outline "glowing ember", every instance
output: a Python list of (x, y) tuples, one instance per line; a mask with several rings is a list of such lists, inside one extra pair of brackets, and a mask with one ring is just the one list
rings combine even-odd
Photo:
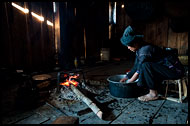
[(67, 81), (59, 84), (61, 85), (68, 86), (70, 86), (70, 84), (74, 84), (72, 85), (77, 86), (78, 84), (78, 82), (74, 80), (71, 79), (75, 78), (74, 79), (78, 78), (79, 74), (76, 75), (68, 77), (70, 78), (65, 80)]

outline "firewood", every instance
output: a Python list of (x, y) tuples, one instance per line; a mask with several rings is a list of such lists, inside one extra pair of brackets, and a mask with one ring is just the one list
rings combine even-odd
[(90, 107), (92, 111), (101, 119), (102, 119), (103, 112), (98, 108), (96, 104), (91, 101), (93, 100), (91, 100), (87, 97), (81, 92), (73, 85), (70, 85), (72, 90), (77, 96), (79, 98), (89, 106), (89, 109)]

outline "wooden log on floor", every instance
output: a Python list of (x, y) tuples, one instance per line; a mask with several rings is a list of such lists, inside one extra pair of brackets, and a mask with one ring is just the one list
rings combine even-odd
[(52, 124), (79, 124), (79, 118), (78, 117), (66, 116), (62, 116), (58, 117), (54, 122), (53, 120)]
[(78, 97), (90, 107), (88, 108), (91, 108), (94, 113), (101, 119), (102, 119), (103, 112), (97, 107), (95, 103), (94, 103), (87, 97), (78, 90), (74, 85), (70, 85), (72, 90), (77, 96)]

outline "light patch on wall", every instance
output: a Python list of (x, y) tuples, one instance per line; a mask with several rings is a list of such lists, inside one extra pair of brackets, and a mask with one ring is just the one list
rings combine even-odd
[(76, 17), (77, 10), (78, 9), (74, 8), (74, 14)]
[(109, 39), (111, 39), (111, 35), (112, 31), (111, 33), (112, 29), (112, 25), (110, 23), (109, 28)]
[(53, 12), (56, 13), (56, 5), (54, 1), (53, 4)]
[(18, 9), (25, 13), (25, 14), (29, 13), (29, 10), (26, 8), (24, 8), (12, 2), (12, 6), (13, 6)]
[(122, 3), (121, 8), (124, 8), (124, 4), (123, 5)]
[(113, 21), (115, 25), (116, 23), (116, 2), (114, 2), (113, 15)]
[(47, 25), (53, 26), (53, 23), (48, 20), (47, 21)]
[(112, 11), (111, 2), (109, 2), (109, 23), (113, 22), (112, 21), (112, 13), (111, 15)]
[(33, 12), (31, 12), (32, 16), (33, 16), (39, 20), (42, 21), (44, 21), (44, 17), (40, 16)]

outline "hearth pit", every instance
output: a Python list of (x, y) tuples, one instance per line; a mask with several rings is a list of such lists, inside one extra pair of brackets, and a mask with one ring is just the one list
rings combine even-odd
[(89, 90), (91, 88), (87, 88), (87, 86), (85, 84), (84, 73), (83, 76), (83, 82), (80, 82), (80, 77), (79, 79), (80, 74), (76, 72), (59, 72), (57, 76), (57, 93), (61, 93), (61, 97), (65, 99), (74, 100), (80, 100), (87, 104), (89, 108), (101, 119), (103, 114), (102, 112), (92, 100), (86, 96), (79, 90), (78, 86), (80, 86), (82, 89), (82, 86)]
[(79, 78), (78, 80), (79, 75), (78, 73), (68, 72), (59, 72), (58, 74), (57, 89), (57, 93), (60, 93), (61, 98), (69, 100), (73, 100), (78, 101), (79, 99), (76, 95), (71, 89), (70, 84), (75, 85), (73, 86), (78, 86), (80, 83)]

